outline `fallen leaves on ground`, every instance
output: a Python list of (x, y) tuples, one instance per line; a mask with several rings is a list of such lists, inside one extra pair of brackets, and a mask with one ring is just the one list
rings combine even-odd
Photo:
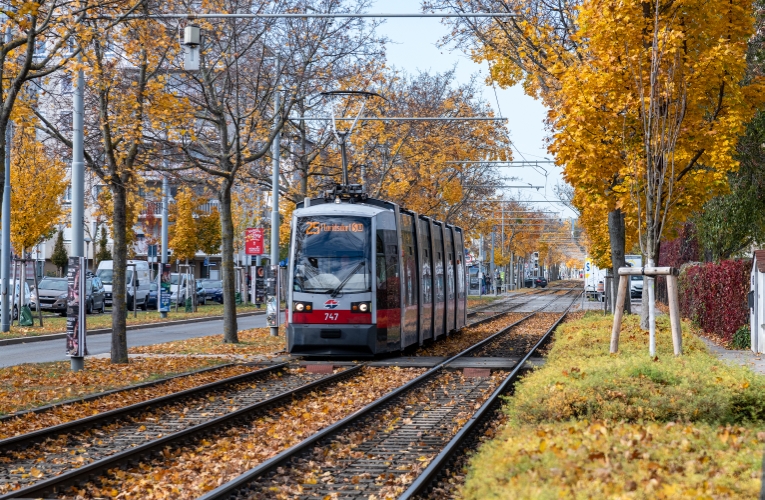
[(504, 328), (528, 315), (530, 313), (508, 313), (497, 319), (471, 327), (466, 327), (458, 332), (438, 341), (420, 348), (416, 352), (416, 356), (448, 356), (456, 354), (482, 340), (496, 333)]
[(283, 351), (286, 347), (286, 337), (281, 330), (279, 336), (270, 336), (270, 328), (256, 328), (238, 332), (240, 342), (236, 344), (232, 343), (224, 343), (222, 334), (169, 342), (147, 346), (135, 347), (128, 350), (132, 354), (205, 354), (228, 355), (236, 354), (240, 355), (267, 354)]
[(700, 498), (732, 499), (737, 498), (756, 498), (759, 494), (764, 433), (751, 428), (698, 424), (601, 422), (578, 421), (505, 428), (497, 439), (485, 445), (473, 460), (467, 481), (461, 493), (463, 499), (603, 498), (653, 498), (657, 499)]
[(178, 499), (195, 498), (236, 477), (286, 448), (295, 444), (323, 428), (349, 415), (393, 389), (421, 374), (424, 369), (376, 368), (365, 368), (360, 375), (296, 399), (257, 417), (251, 423), (220, 431), (225, 435), (215, 438), (209, 436), (192, 447), (165, 449), (161, 460), (141, 464), (128, 470), (114, 469), (97, 485), (90, 483), (76, 492), (79, 498), (94, 498), (110, 496), (112, 491), (118, 492), (121, 499)]
[[(137, 384), (152, 380), (219, 364), (220, 360), (208, 358), (151, 358), (131, 360), (130, 364), (111, 364), (109, 360), (87, 358), (84, 371), (71, 372), (67, 362), (21, 365), (0, 369), (0, 411), (7, 413), (68, 399), (80, 398), (86, 395)], [(254, 370), (251, 366), (237, 365), (172, 379), (155, 385), (116, 393), (90, 401), (81, 401), (55, 407), (41, 413), (29, 413), (3, 421), (0, 427), (0, 439), (67, 422), (194, 387)]]
[[(497, 356), (501, 357), (522, 356), (526, 354), (539, 340), (544, 334), (560, 317), (561, 313), (537, 313), (532, 317), (524, 321), (490, 343), (471, 354), (474, 356)], [(543, 354), (542, 349), (535, 354), (538, 356)]]
[(265, 479), (252, 487), (248, 497), (252, 500), (306, 498), (324, 498), (351, 493), (357, 498), (396, 499), (428, 465), (441, 449), (463, 426), (506, 376), (507, 372), (494, 372), (489, 379), (464, 378), (460, 371), (446, 371), (421, 387), (408, 393), (399, 401), (367, 417), (363, 421), (333, 438), (331, 444), (317, 447), (300, 459), (292, 461), (289, 468), (278, 469), (276, 474)]

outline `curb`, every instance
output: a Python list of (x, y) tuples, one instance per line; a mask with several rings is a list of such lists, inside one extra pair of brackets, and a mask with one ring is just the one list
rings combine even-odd
[[(209, 317), (201, 317), (170, 321), (131, 325), (126, 326), (126, 331), (137, 330), (166, 326), (171, 326), (211, 321), (219, 320), (223, 319), (223, 316), (211, 316)], [(39, 342), (51, 340), (57, 340), (66, 338), (66, 333), (51, 334), (36, 336), (5, 339), (0, 340), (0, 346)], [(87, 336), (93, 335), (108, 334), (112, 333), (112, 329), (104, 329), (88, 330)], [(260, 315), (265, 314), (265, 310), (261, 311), (256, 311), (237, 314), (237, 318)]]

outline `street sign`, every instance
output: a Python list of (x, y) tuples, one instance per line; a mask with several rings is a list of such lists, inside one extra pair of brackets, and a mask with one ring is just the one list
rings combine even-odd
[(245, 231), (245, 253), (248, 255), (260, 255), (264, 253), (264, 228), (247, 228)]
[(261, 304), (266, 302), (266, 266), (256, 266), (255, 279), (255, 304)]

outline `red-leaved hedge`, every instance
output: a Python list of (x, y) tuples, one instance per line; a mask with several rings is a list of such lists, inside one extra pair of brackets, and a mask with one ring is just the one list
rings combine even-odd
[(749, 275), (751, 268), (751, 260), (744, 259), (740, 260), (729, 260), (713, 263), (690, 265), (683, 268), (679, 278), (679, 295), (681, 314), (695, 322), (706, 332), (717, 335), (727, 342), (731, 340), (736, 330), (749, 322), (749, 311), (747, 303), (747, 294), (749, 290)]

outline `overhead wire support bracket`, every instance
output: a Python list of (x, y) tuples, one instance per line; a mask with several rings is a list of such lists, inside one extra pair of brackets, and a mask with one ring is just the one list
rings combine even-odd
[(339, 18), (512, 18), (518, 15), (504, 12), (493, 13), (316, 13), (312, 14), (304, 13), (291, 13), (239, 14), (221, 13), (174, 13), (142, 15), (138, 14), (123, 16), (111, 16), (107, 15), (89, 16), (89, 19), (180, 19), (227, 19), (231, 18), (250, 19), (262, 18), (266, 19)]
[(301, 121), (327, 121), (331, 120), (344, 121), (353, 121), (357, 120), (368, 121), (453, 121), (457, 120), (462, 121), (507, 121), (507, 118), (485, 117), (478, 117), (474, 116), (468, 117), (366, 117), (358, 116), (356, 117), (340, 117), (336, 118), (332, 117), (288, 117), (288, 120)]

